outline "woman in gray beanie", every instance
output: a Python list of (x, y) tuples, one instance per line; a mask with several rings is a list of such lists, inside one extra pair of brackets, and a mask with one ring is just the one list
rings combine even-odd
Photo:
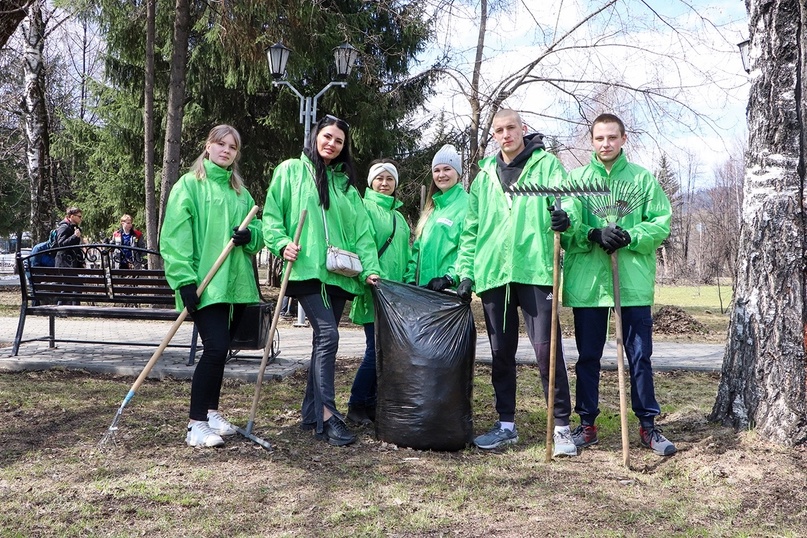
[(462, 174), (462, 160), (453, 145), (445, 144), (435, 155), (432, 162), (432, 180), (424, 209), (417, 224), (412, 252), (403, 281), (420, 285), (424, 285), (431, 290), (440, 291), (449, 288), (456, 288), (457, 278), (455, 267), (459, 242), (468, 205), (468, 195), (459, 181)]

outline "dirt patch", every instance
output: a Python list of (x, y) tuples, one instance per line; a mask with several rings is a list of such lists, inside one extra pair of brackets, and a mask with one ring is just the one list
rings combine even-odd
[(670, 335), (706, 334), (709, 332), (707, 328), (681, 308), (674, 306), (663, 306), (653, 315), (653, 329), (655, 333)]

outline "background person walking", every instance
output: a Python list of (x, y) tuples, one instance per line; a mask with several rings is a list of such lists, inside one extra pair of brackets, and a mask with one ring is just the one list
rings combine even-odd
[[(210, 131), (203, 150), (187, 174), (180, 177), (170, 192), (160, 236), (160, 251), (165, 263), (166, 278), (173, 289), (177, 290), (176, 306), (179, 311), (184, 307), (191, 313), (203, 343), (203, 353), (193, 374), (186, 441), (189, 446), (213, 447), (224, 444), (222, 436), (235, 435), (237, 429), (219, 413), (219, 401), (226, 359), (228, 355), (231, 337), (246, 305), (260, 301), (253, 272), (251, 257), (259, 251), (263, 243), (260, 223), (254, 219), (244, 231), (237, 229), (255, 204), (253, 198), (244, 186), (236, 164), (240, 156), (241, 140), (239, 133), (230, 125), (218, 125)], [(197, 288), (216, 261), (222, 250), (231, 239), (236, 246), (223, 263), (201, 295), (197, 298)]]
[(637, 209), (621, 218), (619, 226), (608, 226), (604, 219), (595, 215), (583, 204), (581, 224), (570, 241), (565, 246), (563, 304), (573, 309), (576, 341), (579, 355), (575, 368), (577, 376), (575, 412), (579, 414), (581, 423), (573, 433), (574, 442), (579, 448), (598, 443), (595, 421), (600, 412), (598, 405), (601, 359), (608, 329), (609, 312), (614, 305), (614, 294), (610, 254), (619, 249), (620, 298), (624, 347), (629, 365), (632, 409), (640, 421), (640, 444), (665, 457), (676, 452), (676, 448), (654, 423), (661, 410), (655, 396), (651, 359), (652, 351), (652, 323), (651, 306), (654, 300), (657, 249), (670, 232), (671, 206), (668, 198), (654, 176), (647, 170), (626, 160), (623, 147), (627, 140), (624, 123), (614, 114), (602, 114), (595, 119), (591, 128), (593, 151), (590, 163), (571, 172), (572, 179), (588, 183), (600, 180), (616, 191), (615, 184), (628, 184), (644, 200)]
[[(133, 227), (133, 220), (130, 215), (125, 214), (121, 217), (119, 229), (114, 232), (112, 238), (112, 243), (116, 245), (144, 248), (145, 244), (142, 232)], [(128, 269), (135, 266), (135, 253), (129, 249), (121, 248), (118, 253), (120, 269)], [(142, 253), (137, 253), (138, 258), (142, 256)]]

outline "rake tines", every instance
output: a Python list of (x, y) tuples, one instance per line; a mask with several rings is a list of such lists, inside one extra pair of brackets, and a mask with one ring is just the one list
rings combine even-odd
[(640, 186), (631, 183), (619, 182), (618, 181), (611, 184), (610, 189), (610, 193), (605, 196), (584, 197), (584, 204), (591, 213), (604, 219), (610, 223), (616, 223), (623, 217), (629, 214), (650, 200), (651, 196), (650, 193), (643, 192)]
[(551, 187), (536, 185), (512, 185), (509, 190), (513, 195), (532, 196), (576, 196), (599, 195), (606, 195), (611, 192), (608, 186), (602, 183), (585, 184), (577, 181), (569, 180), (558, 186)]

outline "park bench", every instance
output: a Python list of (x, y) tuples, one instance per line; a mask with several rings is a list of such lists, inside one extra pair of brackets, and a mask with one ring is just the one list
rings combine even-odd
[[(128, 340), (120, 342), (80, 340), (57, 336), (55, 318), (96, 318), (138, 320), (175, 321), (179, 314), (175, 308), (175, 294), (168, 284), (163, 269), (148, 268), (161, 256), (153, 250), (104, 243), (83, 245), (79, 247), (59, 247), (50, 249), (49, 253), (55, 255), (64, 250), (65, 256), (78, 257), (81, 267), (49, 267), (37, 265), (38, 254), (24, 256), (17, 254), (16, 261), (22, 296), (19, 321), (11, 355), (16, 357), (21, 344), (34, 341), (48, 341), (51, 348), (56, 342), (148, 346), (156, 347), (160, 342), (143, 342)], [(49, 318), (49, 335), (22, 340), (27, 316), (45, 316)], [(198, 332), (194, 326), (191, 344), (170, 346), (190, 348), (188, 365), (194, 364)], [(128, 262), (128, 268), (120, 269), (122, 259)], [(186, 320), (192, 322), (190, 315)]]

